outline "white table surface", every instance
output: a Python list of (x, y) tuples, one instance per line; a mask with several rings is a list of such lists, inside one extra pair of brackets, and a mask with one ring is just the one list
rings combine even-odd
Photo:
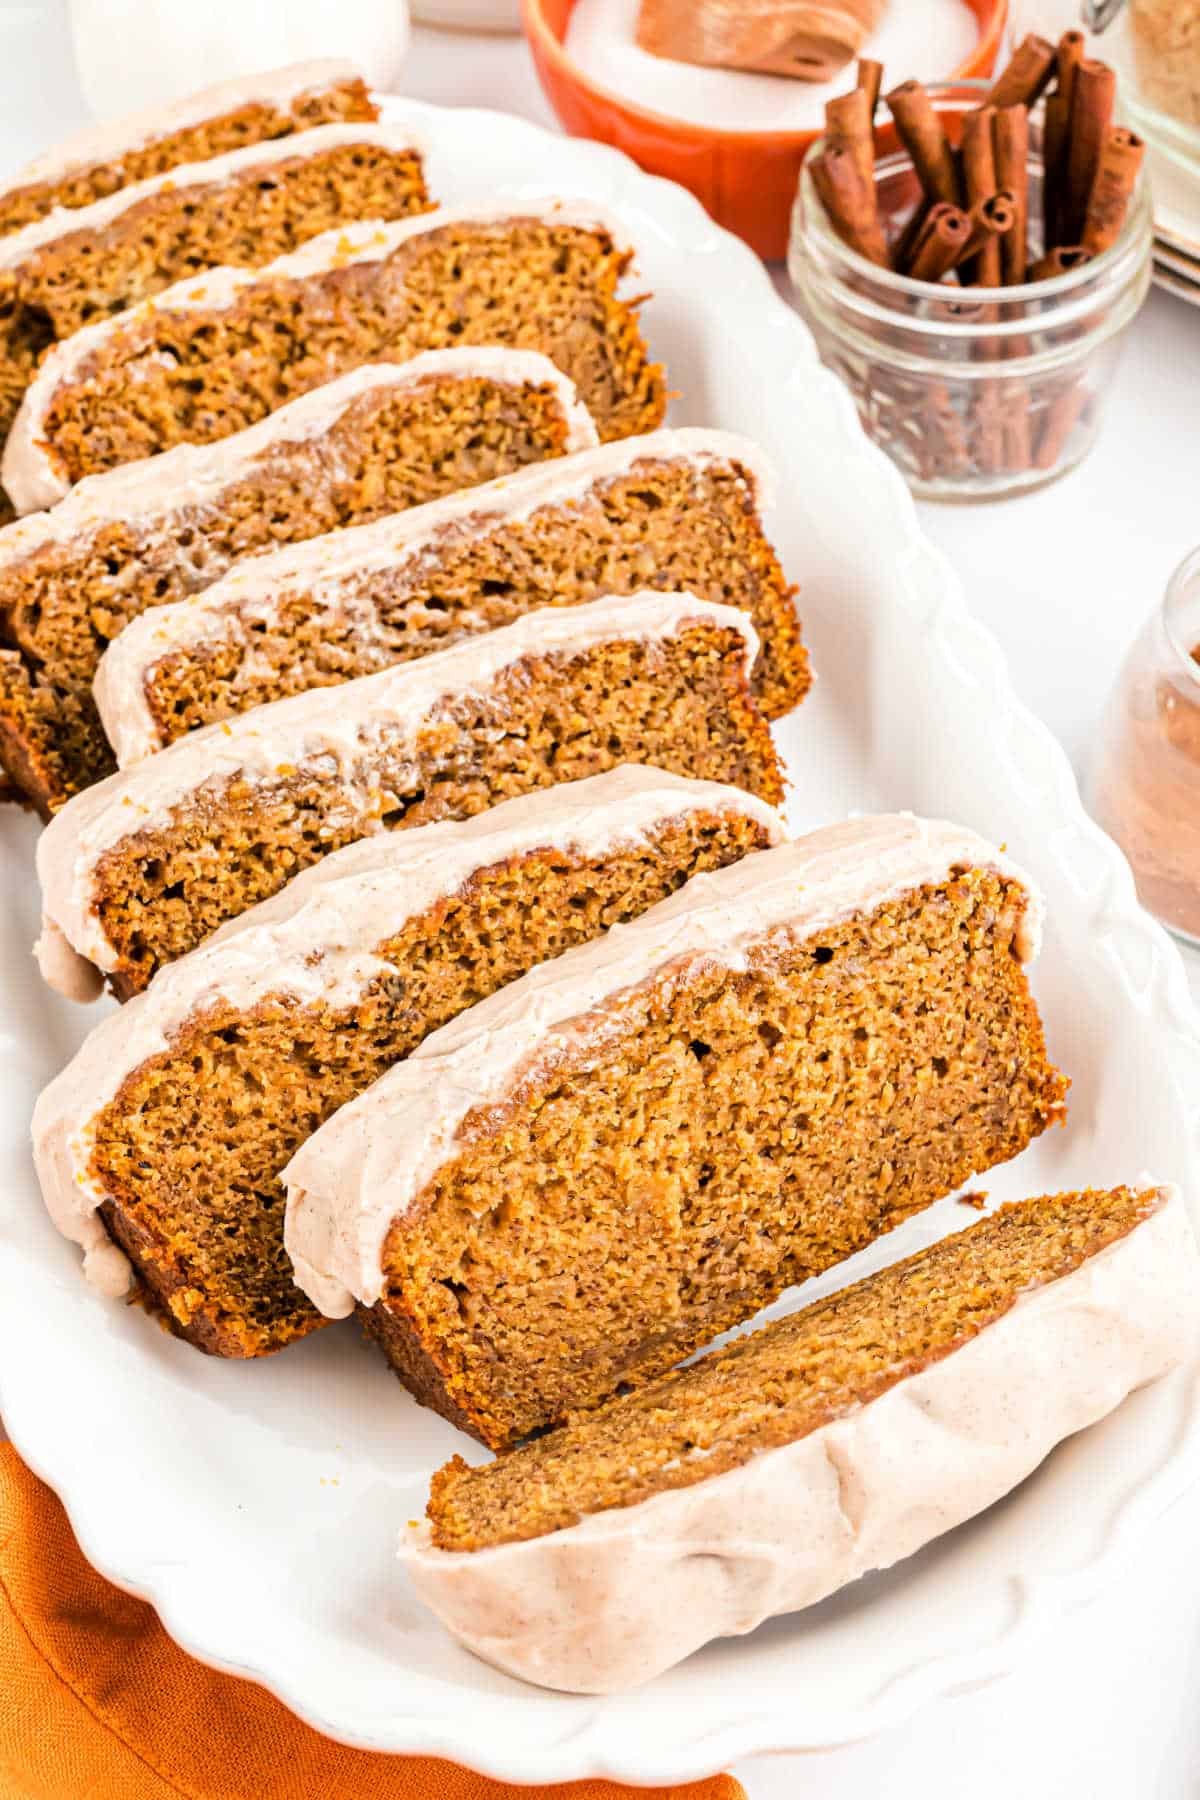
[[(1200, 1793), (1200, 1500), (1199, 1489), (1172, 1512), (1101, 1599), (1058, 1625), (1009, 1680), (927, 1709), (909, 1724), (861, 1745), (807, 1757), (758, 1761), (736, 1769), (752, 1800), (916, 1800), (959, 1794), (986, 1800), (1196, 1800)], [(1102, 706), (1122, 652), (1159, 597), (1172, 569), (1200, 538), (1200, 313), (1156, 291), (1130, 336), (1101, 444), (1083, 468), (1035, 496), (989, 506), (922, 506), (923, 524), (963, 575), (972, 606), (1000, 639), (1020, 694), (1060, 736), (1081, 776), (1085, 773)], [(0, 175), (84, 121), (61, 0), (0, 0)], [(449, 104), (493, 106), (554, 126), (521, 40), (416, 29), (403, 87), (416, 97)], [(1200, 998), (1200, 957), (1188, 969)]]

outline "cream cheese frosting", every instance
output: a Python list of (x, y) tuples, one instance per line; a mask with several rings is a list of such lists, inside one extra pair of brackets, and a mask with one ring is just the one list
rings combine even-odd
[(5, 186), (4, 193), (58, 180), (74, 171), (110, 161), (153, 142), (256, 103), (286, 108), (304, 95), (362, 79), (361, 72), (352, 62), (340, 58), (305, 61), (215, 84), (166, 105), (141, 110), (100, 125), (85, 128), (69, 136), (22, 167)]
[(547, 847), (588, 859), (644, 844), (669, 821), (696, 812), (740, 814), (761, 823), (771, 844), (783, 841), (783, 826), (771, 806), (735, 788), (686, 778), (643, 765), (624, 765), (616, 770), (507, 801), (467, 821), (449, 821), (361, 840), (304, 871), (280, 893), (227, 924), (195, 951), (160, 970), (150, 988), (100, 1023), (37, 1102), (33, 1120), (34, 1156), (47, 1209), (61, 1233), (86, 1247), (93, 1245), (96, 1209), (110, 1197), (95, 1181), (90, 1168), (95, 1124), (133, 1070), (166, 1051), (189, 1019), (220, 1004), (245, 1013), (270, 996), (283, 996), (293, 1005), (350, 1008), (368, 986), (392, 967), (377, 954), (377, 946), (491, 865)]
[[(50, 505), (68, 491), (70, 483), (46, 431), (46, 416), (58, 389), (79, 379), (84, 365), (107, 348), (123, 331), (136, 330), (154, 316), (201, 310), (220, 311), (235, 305), (244, 292), (256, 284), (287, 280), (302, 281), (362, 262), (382, 262), (415, 238), (456, 224), (490, 227), (523, 218), (604, 231), (622, 251), (634, 249), (626, 223), (612, 211), (589, 199), (561, 197), (498, 206), (470, 205), (443, 208), (395, 222), (365, 221), (331, 228), (285, 256), (256, 270), (223, 266), (180, 281), (138, 306), (83, 328), (47, 351), (24, 395), (4, 448), (0, 481), (21, 512), (33, 505)], [(626, 285), (635, 277), (631, 268), (624, 279)]]
[(164, 741), (146, 694), (147, 677), (164, 656), (242, 637), (250, 647), (255, 641), (253, 626), (276, 623), (299, 589), (316, 611), (334, 615), (359, 643), (379, 638), (378, 610), (366, 584), (371, 574), (384, 569), (399, 576), (418, 565), (441, 535), (485, 537), (492, 531), (526, 521), (538, 512), (578, 504), (595, 488), (618, 478), (643, 463), (684, 461), (699, 470), (717, 462), (738, 464), (748, 475), (755, 505), (762, 511), (773, 502), (773, 475), (765, 456), (750, 440), (722, 431), (686, 427), (625, 439), (523, 469), (405, 512), (243, 561), (217, 582), (186, 600), (153, 608), (128, 624), (102, 656), (92, 688), (98, 711), (120, 768), (160, 751)]
[(1135, 1389), (1163, 1375), (1195, 1352), (1200, 1311), (1200, 1280), (1194, 1234), (1177, 1189), (1162, 1188), (1159, 1206), (1145, 1222), (1059, 1280), (1030, 1290), (1002, 1317), (952, 1353), (801, 1439), (693, 1486), (589, 1517), (552, 1535), (466, 1553), (435, 1550), (424, 1526), (404, 1531), (399, 1554), (415, 1591), (461, 1644), (500, 1670), (569, 1693), (607, 1693), (648, 1681), (714, 1638), (749, 1633), (765, 1619), (811, 1606), (869, 1571), (888, 1568), (1001, 1498), (1028, 1476), (1060, 1441), (1100, 1420)]
[[(379, 740), (394, 746), (414, 739), (440, 704), (488, 689), (505, 669), (529, 656), (573, 656), (608, 642), (668, 640), (698, 620), (738, 633), (744, 644), (747, 676), (758, 652), (758, 637), (745, 613), (684, 594), (644, 593), (536, 611), (497, 631), (462, 640), (451, 648), (343, 685), (310, 690), (188, 734), (157, 755), (78, 793), (56, 814), (39, 839), (36, 852), (44, 915), (79, 957), (106, 971), (118, 960), (96, 913), (96, 866), (107, 850), (140, 831), (166, 822), (175, 806), (237, 778), (265, 781), (276, 778), (280, 766), (310, 767), (319, 760), (362, 816), (364, 835), (378, 830), (382, 799), (365, 764)], [(49, 965), (62, 979), (62, 958)]]
[(249, 144), (204, 161), (178, 165), (163, 173), (129, 185), (82, 208), (59, 208), (15, 232), (0, 237), (0, 270), (16, 267), (56, 240), (79, 232), (98, 233), (130, 209), (159, 194), (187, 188), (218, 185), (289, 160), (301, 159), (341, 147), (358, 144), (424, 153), (426, 146), (422, 132), (392, 112), (387, 123), (360, 122), (327, 124), (279, 138)]
[(57, 494), (41, 496), (31, 485), (21, 499), (50, 507), (0, 528), (0, 572), (47, 549), (67, 543), (112, 522), (166, 519), (193, 509), (218, 505), (223, 491), (251, 474), (257, 462), (288, 447), (316, 444), (355, 402), (369, 393), (413, 388), (428, 380), (483, 378), (505, 387), (537, 386), (552, 389), (567, 427), (568, 453), (594, 448), (599, 438), (590, 414), (578, 397), (574, 383), (540, 352), (496, 346), (456, 347), (422, 352), (403, 362), (366, 364), (293, 400), (254, 425), (211, 444), (186, 444), (81, 480), (55, 505)]
[(300, 1287), (326, 1316), (338, 1317), (379, 1300), (383, 1288), (382, 1255), (390, 1225), (407, 1212), (442, 1166), (457, 1156), (463, 1124), (475, 1110), (498, 1102), (531, 1067), (570, 1056), (602, 1030), (604, 1003), (654, 977), (665, 966), (704, 962), (742, 971), (752, 948), (777, 931), (806, 937), (969, 866), (998, 870), (1024, 886), (1030, 900), (1015, 948), (1023, 961), (1033, 961), (1040, 943), (1043, 904), (1032, 882), (999, 851), (963, 827), (901, 815), (881, 815), (839, 823), (716, 872), (702, 874), (639, 918), (536, 969), (432, 1034), (413, 1055), (332, 1118), (302, 1147), (283, 1173), (288, 1189), (285, 1243)]

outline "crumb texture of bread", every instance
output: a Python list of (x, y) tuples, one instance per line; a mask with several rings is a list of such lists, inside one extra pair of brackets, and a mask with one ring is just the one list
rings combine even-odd
[(126, 144), (116, 154), (99, 161), (88, 159), (70, 163), (49, 178), (19, 181), (0, 194), (0, 236), (10, 234), (47, 216), (57, 208), (83, 208), (128, 186), (188, 164), (204, 161), (261, 142), (271, 141), (326, 124), (375, 121), (379, 112), (361, 78), (347, 72), (302, 92), (279, 98), (249, 98), (231, 107), (172, 129), (168, 125), (138, 142)]
[(150, 629), (118, 654), (121, 685), (138, 689), (160, 746), (198, 727), (293, 693), (354, 678), (430, 653), (466, 635), (500, 628), (528, 611), (652, 588), (686, 592), (750, 612), (762, 646), (755, 674), (755, 692), (768, 717), (781, 716), (802, 701), (811, 680), (789, 586), (757, 513), (753, 479), (734, 460), (695, 460), (652, 448), (650, 439), (645, 458), (620, 474), (597, 480), (582, 496), (489, 522), (481, 495), (479, 522), (451, 521), (414, 555), (325, 582), (317, 565), (308, 577), (281, 581), (263, 605), (239, 602), (236, 583), (210, 593), (203, 607), (180, 612), (165, 630), (170, 649), (161, 652)]
[(698, 956), (681, 971), (674, 958), (601, 1009), (598, 1025), (522, 1064), (513, 1086), (461, 1123), (451, 1152), (390, 1225), (377, 1332), (413, 1391), (497, 1449), (655, 1378), (798, 1283), (840, 1262), (981, 1170), (1012, 1157), (1061, 1116), (1066, 1083), (1048, 1061), (1041, 1024), (1017, 950), (1029, 894), (1015, 879), (986, 868), (969, 868), (809, 936), (776, 929), (747, 950), (744, 972)]
[[(508, 1455), (488, 1469), (469, 1471), (459, 1459), (436, 1479), (431, 1522), (402, 1525), (398, 1554), (414, 1590), (461, 1645), (508, 1674), (563, 1692), (597, 1694), (637, 1688), (712, 1640), (748, 1633), (767, 1618), (804, 1611), (873, 1571), (890, 1569), (1010, 1494), (1064, 1441), (1097, 1425), (1136, 1391), (1194, 1359), (1200, 1315), (1200, 1262), (1188, 1209), (1178, 1189), (1148, 1183), (1144, 1191), (1084, 1192), (1021, 1203), (836, 1299), (762, 1330), (729, 1352)], [(1103, 1481), (1106, 1438), (1072, 1451)], [(1052, 1496), (1071, 1486), (1061, 1467), (1044, 1475)], [(1179, 1392), (1156, 1403), (1169, 1414)]]
[[(633, 762), (739, 787), (774, 805), (782, 799), (782, 776), (770, 733), (750, 693), (743, 631), (699, 616), (672, 635), (655, 638), (609, 636), (578, 651), (522, 655), (482, 686), (447, 696), (427, 713), (416, 737), (379, 723), (356, 747), (351, 771), (318, 745), (305, 765), (275, 764), (262, 776), (197, 777), (197, 786), (155, 821), (122, 835), (95, 859), (90, 906), (111, 954), (110, 981), (122, 998), (145, 987), (157, 967), (186, 953), (226, 921), (273, 894), (302, 869), (342, 846), (377, 832), (472, 816), (499, 801)], [(84, 793), (59, 814), (43, 841), (43, 856), (74, 855), (74, 810), (92, 799)], [(112, 805), (145, 770), (150, 783), (159, 778), (158, 757), (112, 778)], [(189, 737), (162, 755), (173, 757), (204, 740)], [(261, 732), (265, 711), (246, 717)], [(399, 670), (375, 681), (407, 679)]]
[(657, 427), (665, 409), (664, 371), (648, 361), (635, 307), (618, 297), (618, 283), (632, 256), (604, 229), (535, 216), (439, 222), (435, 213), (427, 226), (375, 259), (356, 257), (350, 237), (344, 256), (319, 272), (275, 275), (269, 268), (220, 305), (153, 306), (105, 331), (53, 389), (38, 420), (37, 436), (69, 483), (186, 442), (212, 443), (255, 422), (297, 396), (369, 361), (401, 361), (425, 349), (497, 343), (544, 352), (573, 380), (603, 439), (634, 435)]
[(90, 1180), (107, 1197), (102, 1214), (110, 1233), (130, 1257), (143, 1285), (180, 1335), (219, 1356), (252, 1357), (275, 1351), (324, 1322), (295, 1284), (283, 1242), (284, 1193), (279, 1173), (296, 1149), (329, 1115), (408, 1053), (432, 1030), (537, 964), (636, 916), (698, 873), (725, 865), (768, 844), (767, 828), (731, 798), (730, 806), (718, 814), (693, 804), (634, 844), (616, 844), (608, 855), (582, 855), (567, 843), (493, 862), (371, 948), (383, 966), (353, 999), (301, 1003), (282, 989), (243, 1009), (222, 998), (183, 1024), (165, 1050), (132, 1070), (94, 1125)]
[(560, 394), (550, 382), (513, 383), (484, 373), (440, 373), (409, 383), (372, 387), (349, 402), (316, 441), (310, 437), (270, 447), (211, 497), (189, 506), (186, 496), (147, 517), (106, 517), (67, 540), (51, 539), (29, 555), (0, 563), (0, 646), (0, 715), (0, 762), (46, 817), (82, 789), (112, 773), (116, 766), (91, 693), (97, 667), (107, 645), (146, 609), (189, 598), (217, 581), (241, 558), (397, 513), (568, 451), (569, 423)]
[(428, 1511), (437, 1548), (470, 1551), (566, 1530), (588, 1516), (705, 1482), (845, 1416), (961, 1347), (1012, 1309), (1023, 1295), (1064, 1277), (1142, 1224), (1160, 1204), (1157, 1192), (1119, 1188), (1046, 1197), (1005, 1207), (991, 1217), (651, 1384), (482, 1467), (471, 1468), (459, 1457), (434, 1477)]
[(151, 194), (136, 199), (104, 224), (70, 226), (15, 261), (4, 263), (0, 241), (0, 438), (7, 434), (38, 363), (49, 348), (91, 324), (137, 306), (180, 280), (218, 266), (257, 267), (289, 253), (331, 227), (364, 218), (393, 221), (428, 209), (420, 152), (371, 138), (376, 127), (363, 127), (363, 140), (302, 147), (305, 140), (295, 139), (296, 154), (250, 164), (210, 182), (167, 183)]

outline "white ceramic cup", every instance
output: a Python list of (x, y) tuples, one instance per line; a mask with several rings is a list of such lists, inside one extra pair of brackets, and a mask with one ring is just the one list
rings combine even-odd
[(98, 120), (167, 102), (212, 84), (309, 59), (346, 57), (362, 69), (371, 87), (385, 91), (395, 88), (409, 40), (408, 0), (269, 0), (204, 0), (198, 6), (183, 6), (176, 0), (70, 0), (70, 18), (80, 84), (87, 104)]
[(473, 30), (517, 32), (521, 29), (521, 12), (519, 0), (413, 0), (413, 17), (423, 22)]

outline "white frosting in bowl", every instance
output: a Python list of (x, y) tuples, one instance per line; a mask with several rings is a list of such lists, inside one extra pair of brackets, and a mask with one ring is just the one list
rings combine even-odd
[(605, 1693), (645, 1683), (714, 1638), (747, 1633), (768, 1617), (809, 1607), (869, 1571), (887, 1568), (997, 1501), (1031, 1473), (1057, 1443), (1105, 1416), (1130, 1393), (1195, 1353), (1200, 1315), (1200, 1279), (1194, 1235), (1178, 1191), (1167, 1187), (1150, 1219), (1058, 1281), (1027, 1292), (1004, 1316), (951, 1354), (793, 1444), (764, 1452), (738, 1468), (632, 1506), (600, 1512), (552, 1535), (467, 1553), (432, 1549), (425, 1526), (403, 1530), (399, 1556), (417, 1593), (465, 1648), (526, 1681), (570, 1692)]

